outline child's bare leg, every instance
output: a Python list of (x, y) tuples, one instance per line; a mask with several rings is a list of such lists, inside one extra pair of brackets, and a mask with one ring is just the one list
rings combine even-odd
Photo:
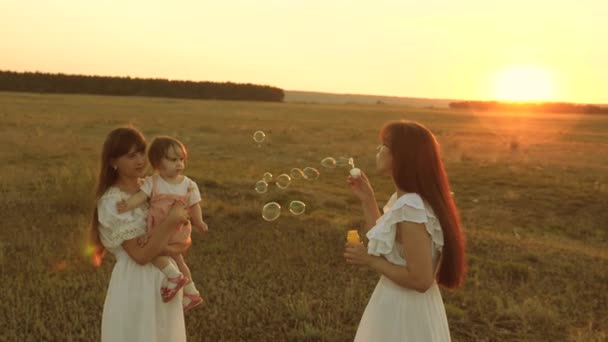
[(171, 264), (170, 257), (166, 256), (158, 256), (152, 260), (152, 264), (161, 270), (162, 270), (166, 267)]
[(192, 276), (189, 268), (185, 262), (185, 261), (182, 254), (177, 254), (179, 255), (174, 255), (173, 258), (177, 264), (179, 271), (183, 274), (188, 278), (188, 282), (192, 282)]
[[(165, 256), (158, 256), (152, 260), (152, 264), (162, 271), (164, 275), (168, 278), (175, 278), (180, 276), (180, 271), (171, 261), (171, 257)], [(171, 282), (167, 282), (166, 287), (170, 289), (175, 288), (178, 284)]]
[(201, 304), (203, 300), (192, 279), (191, 273), (189, 268), (185, 262), (182, 254), (174, 256), (174, 258), (180, 269), (188, 278), (187, 282), (183, 289), (184, 289), (183, 303), (184, 311), (187, 312), (193, 308)]
[(178, 265), (181, 272), (185, 274), (188, 278), (188, 280), (185, 286), (184, 287), (184, 292), (187, 294), (198, 295), (199, 293), (193, 281), (190, 270), (185, 261), (182, 254), (173, 257), (176, 261)]

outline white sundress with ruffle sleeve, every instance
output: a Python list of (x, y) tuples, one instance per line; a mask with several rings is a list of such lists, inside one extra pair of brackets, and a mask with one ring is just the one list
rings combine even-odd
[[(356, 342), (368, 342), (419, 341), (423, 342), (438, 341), (450, 341), (449, 329), (443, 301), (436, 281), (425, 293), (401, 287), (396, 284), (385, 276), (381, 276), (361, 319), (355, 339)], [(368, 254), (385, 257), (388, 261), (397, 265), (404, 266), (408, 263), (404, 258), (403, 247), (396, 239), (397, 223), (407, 221), (424, 224), (431, 239), (430, 248), (432, 252), (433, 263), (434, 269), (439, 261), (444, 241), (441, 226), (431, 207), (417, 193), (409, 193), (399, 197), (394, 193), (384, 208), (384, 214), (377, 220), (376, 225), (368, 231)]]
[(101, 330), (101, 342), (129, 342), (144, 341), (149, 342), (186, 341), (186, 335), (182, 303), (182, 294), (181, 290), (171, 302), (164, 303), (161, 297), (160, 288), (165, 277), (161, 271), (152, 264), (140, 265), (135, 262), (122, 247), (123, 242), (137, 237), (146, 233), (147, 208), (138, 208), (127, 213), (119, 214), (116, 209), (116, 203), (122, 199), (127, 199), (130, 195), (113, 186), (100, 198), (97, 204), (99, 224), (100, 238), (103, 244), (109, 252), (115, 255), (116, 259), (109, 284), (104, 305)]

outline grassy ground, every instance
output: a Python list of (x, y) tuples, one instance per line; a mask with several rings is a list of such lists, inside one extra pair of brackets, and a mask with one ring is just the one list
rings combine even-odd
[[(48, 95), (0, 93), (0, 208), (2, 227), (0, 234), (0, 341), (98, 340), (102, 306), (113, 262), (110, 257), (96, 270), (85, 261), (83, 240), (93, 205), (92, 196), (101, 144), (108, 130), (132, 122), (150, 138), (157, 134), (175, 135), (186, 144), (191, 158), (187, 172), (202, 188), (204, 214), (212, 232), (204, 238), (194, 235), (194, 244), (186, 257), (208, 303), (187, 317), (187, 333), (192, 341), (351, 341), (378, 275), (345, 265), (341, 256), (346, 230), (361, 227), (362, 219), (358, 205), (345, 187), (345, 169), (323, 170), (318, 163), (323, 157), (349, 155), (369, 174), (382, 205), (392, 193), (391, 184), (372, 173), (378, 130), (386, 120), (403, 118), (417, 120), (428, 126), (439, 138), (467, 235), (469, 274), (464, 288), (443, 294), (454, 341), (536, 341), (540, 340), (599, 341), (608, 339), (608, 249), (608, 116), (477, 114), (376, 105), (319, 105), (197, 101), (152, 98)], [(296, 180), (284, 191), (273, 188), (266, 194), (257, 194), (252, 187), (266, 170), (276, 175), (307, 166), (316, 166), (322, 174), (315, 182)], [(284, 207), (282, 216), (271, 224), (261, 219), (261, 207), (268, 201), (277, 201)], [(307, 203), (307, 213), (296, 218), (285, 209), (292, 199)], [(251, 137), (255, 130), (267, 132), (269, 143), (258, 149)]]

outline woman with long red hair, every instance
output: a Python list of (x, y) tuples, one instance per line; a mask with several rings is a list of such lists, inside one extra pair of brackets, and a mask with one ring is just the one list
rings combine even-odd
[(361, 201), (366, 222), (366, 235), (369, 241), (368, 245), (347, 243), (344, 255), (348, 263), (366, 266), (378, 272), (381, 276), (362, 317), (354, 341), (450, 341), (450, 335), (445, 309), (438, 285), (454, 290), (463, 283), (465, 274), (464, 239), (458, 211), (451, 194), (448, 178), (440, 154), (439, 144), (428, 129), (416, 122), (398, 121), (386, 123), (380, 132), (380, 143), (376, 156), (376, 168), (379, 174), (391, 178), (396, 190), (384, 208), (384, 215), (380, 214), (374, 192), (366, 175), (362, 172), (359, 177), (349, 177), (348, 182), (353, 192)]

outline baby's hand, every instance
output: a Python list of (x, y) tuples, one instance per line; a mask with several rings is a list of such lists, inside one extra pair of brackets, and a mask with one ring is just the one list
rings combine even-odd
[(128, 211), (128, 207), (126, 202), (124, 199), (118, 202), (117, 202), (116, 206), (117, 210), (119, 213), (123, 213), (127, 211)]
[(195, 224), (195, 228), (197, 229), (199, 233), (204, 234), (208, 232), (208, 227), (206, 223), (204, 222), (200, 222), (202, 223)]

